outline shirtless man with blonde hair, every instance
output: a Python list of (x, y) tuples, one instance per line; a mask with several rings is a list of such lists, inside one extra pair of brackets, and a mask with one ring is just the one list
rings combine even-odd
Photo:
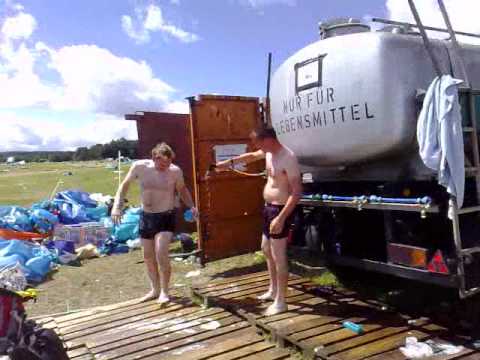
[(227, 169), (237, 163), (249, 163), (265, 158), (268, 179), (263, 192), (265, 203), (263, 214), (264, 221), (262, 241), (262, 249), (266, 257), (270, 279), (269, 290), (258, 298), (262, 300), (275, 300), (266, 310), (266, 315), (273, 315), (287, 310), (287, 305), (285, 300), (288, 278), (288, 267), (286, 250), (288, 234), (293, 222), (293, 216), (294, 210), (301, 196), (301, 178), (297, 159), (293, 152), (278, 141), (274, 129), (261, 128), (252, 132), (253, 139), (261, 150), (240, 155), (216, 164), (218, 169)]
[(160, 143), (152, 151), (152, 160), (141, 160), (134, 162), (125, 178), (119, 187), (112, 210), (112, 218), (115, 223), (119, 223), (121, 219), (123, 203), (126, 194), (132, 181), (138, 180), (141, 188), (142, 213), (140, 218), (139, 231), (143, 247), (144, 259), (151, 286), (151, 291), (139, 300), (144, 301), (158, 298), (158, 303), (167, 303), (169, 299), (168, 291), (171, 272), (171, 268), (169, 256), (169, 245), (173, 235), (175, 224), (175, 194), (177, 193), (196, 218), (198, 215), (190, 194), (185, 185), (182, 170), (171, 162), (176, 155), (167, 143)]

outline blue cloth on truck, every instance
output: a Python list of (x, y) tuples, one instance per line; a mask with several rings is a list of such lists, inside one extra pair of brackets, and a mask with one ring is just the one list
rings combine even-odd
[(458, 86), (463, 80), (454, 79), (449, 75), (443, 75), (434, 79), (427, 91), (417, 125), (417, 137), (420, 156), (427, 167), (437, 172), (439, 184), (445, 187), (450, 194), (455, 197), (459, 208), (463, 205), (465, 181), (464, 148), (460, 106), (458, 100)]

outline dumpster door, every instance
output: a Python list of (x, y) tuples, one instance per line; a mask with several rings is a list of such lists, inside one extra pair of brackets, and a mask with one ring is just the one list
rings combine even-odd
[[(199, 230), (199, 249), (201, 250), (203, 263), (258, 250), (261, 243), (261, 213), (263, 205), (262, 194), (265, 181), (263, 177), (246, 176), (230, 171), (208, 173), (209, 167), (217, 161), (229, 158), (235, 155), (254, 150), (249, 137), (250, 132), (259, 125), (259, 98), (223, 96), (202, 95), (190, 99), (190, 114), (194, 171), (194, 183), (195, 199), (200, 213)], [(239, 169), (249, 173), (260, 173), (265, 167), (263, 160)]]

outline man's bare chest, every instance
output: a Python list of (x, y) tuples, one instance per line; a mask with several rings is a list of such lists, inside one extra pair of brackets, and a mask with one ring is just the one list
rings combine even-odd
[(174, 175), (170, 170), (164, 171), (158, 171), (154, 169), (146, 169), (140, 176), (139, 180), (141, 184), (144, 189), (152, 190), (167, 191), (174, 189), (175, 183)]

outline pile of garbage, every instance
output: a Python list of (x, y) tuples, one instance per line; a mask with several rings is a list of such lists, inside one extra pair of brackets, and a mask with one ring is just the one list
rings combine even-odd
[(48, 273), (59, 264), (71, 264), (85, 258), (128, 252), (132, 248), (140, 247), (138, 232), (140, 213), (140, 208), (129, 208), (125, 213), (120, 224), (114, 224), (109, 216), (113, 202), (113, 197), (100, 194), (91, 194), (76, 190), (68, 190), (57, 193), (52, 199), (35, 204), (29, 209), (16, 206), (0, 206), (0, 278), (2, 273), (14, 267), (21, 272), (29, 283), (37, 283), (43, 281)]

